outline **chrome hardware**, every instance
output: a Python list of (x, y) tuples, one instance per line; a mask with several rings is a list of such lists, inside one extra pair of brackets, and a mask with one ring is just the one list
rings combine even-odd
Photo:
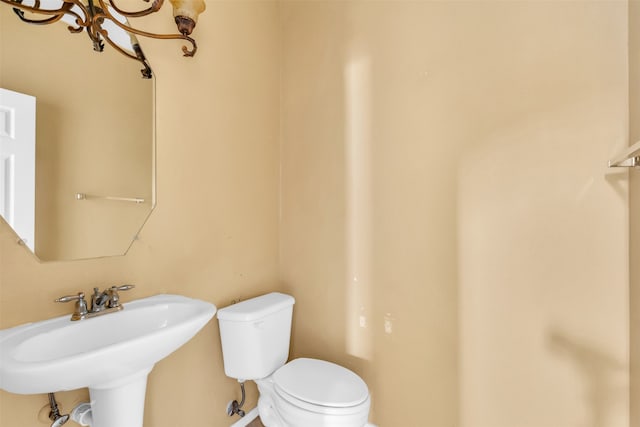
[(640, 167), (640, 141), (629, 147), (617, 157), (609, 162), (609, 167), (627, 167), (631, 168)]
[(120, 302), (119, 291), (126, 291), (134, 288), (134, 285), (123, 285), (119, 286), (113, 286), (101, 292), (96, 286), (91, 297), (91, 307), (87, 310), (87, 304), (84, 298), (85, 294), (80, 291), (77, 296), (65, 296), (54, 300), (57, 302), (64, 302), (77, 301), (75, 310), (71, 318), (72, 321), (80, 320), (88, 318), (96, 317), (100, 315), (122, 310), (124, 307)]
[(92, 296), (91, 303), (90, 312), (95, 313), (102, 311), (106, 308), (106, 304), (109, 297), (108, 292), (100, 292), (98, 287), (94, 287), (94, 291)]
[(109, 298), (107, 302), (108, 308), (112, 308), (112, 309), (116, 308), (121, 307), (118, 291), (126, 291), (131, 289), (135, 287), (134, 285), (123, 285), (119, 286), (113, 286), (106, 292), (109, 292)]
[(104, 196), (92, 195), (84, 193), (76, 193), (75, 197), (77, 201), (92, 199), (97, 199), (113, 201), (134, 202), (132, 203), (140, 204), (145, 203), (145, 199), (137, 197), (124, 197), (108, 196)]
[(49, 402), (50, 408), (49, 418), (52, 422), (51, 427), (57, 427), (61, 426), (67, 422), (70, 418), (69, 414), (60, 415), (59, 409), (53, 393), (48, 393)]
[(55, 302), (67, 303), (66, 302), (76, 301), (75, 308), (74, 312), (71, 318), (72, 321), (84, 319), (88, 316), (87, 304), (84, 298), (85, 294), (83, 292), (79, 292), (76, 296), (64, 296), (57, 299), (56, 298)]
[(241, 409), (245, 402), (245, 387), (244, 382), (240, 382), (241, 392), (242, 393), (241, 402), (234, 400), (229, 403), (227, 407), (227, 416), (239, 415), (241, 417), (245, 417), (245, 411)]

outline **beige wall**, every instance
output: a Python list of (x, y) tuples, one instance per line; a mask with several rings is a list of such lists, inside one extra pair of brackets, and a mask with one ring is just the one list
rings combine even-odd
[[(628, 425), (628, 213), (626, 176), (607, 175), (606, 161), (626, 144), (627, 120), (626, 4), (614, 2), (227, 2), (210, 2), (195, 32), (201, 49), (192, 61), (179, 58), (179, 42), (148, 41), (147, 52), (158, 78), (158, 207), (127, 257), (67, 263), (38, 263), (16, 244), (5, 226), (0, 224), (0, 329), (70, 311), (49, 301), (62, 294), (126, 281), (138, 285), (125, 299), (172, 291), (226, 305), (231, 299), (278, 289), (296, 296), (292, 354), (320, 357), (350, 366), (365, 378), (373, 395), (372, 421), (384, 426), (467, 427), (624, 427)], [(146, 424), (152, 427), (230, 425), (223, 410), (238, 388), (222, 371), (216, 321), (186, 346), (157, 365), (149, 380)], [(37, 426), (36, 413), (46, 402), (45, 397), (0, 394), (0, 425)], [(150, 23), (170, 31), (170, 10)], [(59, 393), (67, 410), (83, 392)], [(255, 401), (255, 389), (249, 389), (249, 408)]]
[[(53, 303), (53, 299), (64, 294), (120, 283), (134, 283), (137, 288), (122, 296), (124, 300), (165, 292), (182, 294), (206, 300), (222, 306), (239, 297), (245, 298), (277, 288), (278, 152), (278, 18), (276, 4), (271, 2), (214, 1), (201, 17), (195, 34), (201, 49), (194, 59), (183, 58), (178, 41), (147, 41), (146, 52), (157, 75), (158, 121), (158, 206), (128, 256), (89, 261), (40, 263), (16, 244), (6, 225), (0, 224), (0, 329), (34, 320), (70, 313), (73, 307)], [(191, 342), (169, 358), (157, 364), (149, 380), (145, 425), (157, 427), (182, 426), (223, 426), (231, 424), (225, 413), (227, 401), (240, 396), (237, 382), (224, 376), (217, 326), (214, 320)], [(51, 421), (37, 422), (37, 413), (46, 403), (46, 396), (22, 396), (0, 392), (0, 426), (49, 426)], [(149, 27), (165, 32), (175, 31), (170, 7), (165, 6), (161, 16), (152, 18)], [(57, 394), (65, 409), (70, 411), (73, 401), (85, 396), (84, 391)], [(250, 387), (249, 406), (255, 403), (255, 392)], [(132, 62), (132, 72), (137, 78), (139, 66)]]
[[(630, 183), (630, 251), (629, 255), (630, 265), (630, 299), (631, 351), (630, 355), (631, 363), (631, 427), (640, 427), (640, 265), (637, 261), (640, 256), (640, 173), (636, 170), (629, 173)], [(639, 117), (640, 111), (640, 2), (634, 0), (629, 2), (629, 105), (630, 129), (629, 138), (630, 144), (640, 140), (640, 121)]]
[[(153, 114), (153, 81), (142, 79), (139, 73), (140, 64), (109, 50), (103, 54), (95, 53), (86, 34), (70, 35), (65, 23), (47, 26), (28, 26), (19, 21), (9, 8), (3, 7), (0, 11), (0, 31), (6, 35), (2, 38), (0, 72), (3, 87), (36, 96), (37, 108), (37, 132), (36, 254), (44, 260), (76, 259), (124, 253), (151, 210)], [(97, 201), (77, 202), (73, 196), (78, 192), (100, 195), (144, 198), (147, 203), (139, 204)]]
[(606, 161), (624, 146), (627, 129), (627, 12), (625, 3), (583, 2), (283, 2), (283, 10), (282, 199), (281, 266), (284, 283), (297, 298), (294, 338), (295, 355), (318, 355), (350, 366), (364, 376), (373, 393), (373, 420), (383, 426), (474, 427), (611, 427), (628, 425), (627, 180), (607, 177)]
[(478, 47), (502, 45), (503, 50), (490, 48), (486, 58), (497, 53), (501, 70), (491, 70), (496, 79), (485, 100), (493, 93), (504, 109), (498, 122), (468, 145), (459, 167), (459, 206), (461, 349), (461, 425), (466, 426), (508, 427), (575, 426), (611, 427), (628, 425), (629, 314), (628, 305), (628, 228), (627, 179), (606, 169), (607, 160), (625, 146), (627, 133), (627, 9), (624, 3), (579, 2), (571, 3), (519, 3), (497, 22), (485, 16), (486, 34), (496, 31), (489, 40), (478, 34)]

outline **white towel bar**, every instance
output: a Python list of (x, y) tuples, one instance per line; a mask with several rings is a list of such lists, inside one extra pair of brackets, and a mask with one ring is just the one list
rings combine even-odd
[(133, 202), (139, 204), (146, 202), (144, 198), (133, 198), (123, 197), (105, 196), (101, 196), (91, 195), (83, 193), (76, 193), (76, 200), (97, 199), (109, 200), (114, 201), (118, 201)]

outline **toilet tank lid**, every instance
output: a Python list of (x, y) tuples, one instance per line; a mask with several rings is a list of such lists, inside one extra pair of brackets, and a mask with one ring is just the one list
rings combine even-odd
[(241, 322), (255, 321), (264, 317), (293, 305), (296, 302), (292, 296), (276, 292), (275, 292), (249, 299), (226, 307), (218, 310), (217, 314), (218, 320)]

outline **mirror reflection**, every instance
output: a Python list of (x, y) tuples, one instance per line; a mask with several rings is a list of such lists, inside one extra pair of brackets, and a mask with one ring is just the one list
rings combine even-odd
[[(0, 107), (0, 164), (4, 165), (0, 179), (0, 209), (6, 222), (15, 225), (18, 236), (42, 260), (68, 260), (125, 254), (155, 205), (154, 176), (154, 80), (140, 78), (139, 64), (114, 51), (94, 52), (87, 45), (86, 36), (70, 35), (65, 23), (42, 26), (28, 25), (19, 21), (9, 7), (0, 7), (0, 88), (35, 97), (35, 187), (33, 191), (33, 235), (23, 234), (21, 224), (30, 221), (15, 203), (29, 192), (17, 177), (12, 185), (9, 176), (26, 175), (18, 166), (18, 151), (7, 142), (8, 123), (16, 132), (18, 121), (5, 111), (13, 111), (11, 106)], [(7, 99), (6, 92), (2, 92), (0, 101)]]

